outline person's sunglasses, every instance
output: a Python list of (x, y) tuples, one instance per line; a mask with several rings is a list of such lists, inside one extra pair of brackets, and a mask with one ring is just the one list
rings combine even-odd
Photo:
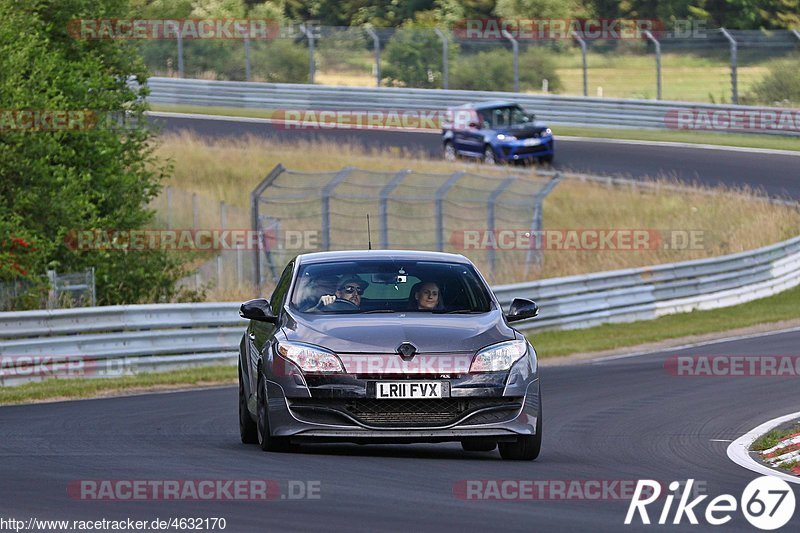
[(357, 292), (358, 295), (363, 295), (364, 291), (364, 289), (360, 287), (354, 286), (346, 286), (342, 288), (343, 293), (344, 292), (350, 294)]

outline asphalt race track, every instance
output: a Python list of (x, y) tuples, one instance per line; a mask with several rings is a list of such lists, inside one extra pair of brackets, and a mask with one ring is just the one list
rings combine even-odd
[[(671, 177), (688, 182), (696, 182), (711, 185), (748, 186), (761, 188), (773, 196), (800, 199), (800, 155), (791, 155), (738, 151), (714, 150), (683, 146), (667, 146), (609, 143), (602, 140), (559, 140), (556, 129), (556, 155), (554, 168), (606, 175), (618, 175), (635, 178), (662, 176)], [(352, 141), (373, 148), (395, 148), (432, 157), (441, 157), (440, 135), (431, 133), (378, 130), (328, 130), (286, 129), (267, 123), (205, 118), (160, 117), (152, 119), (166, 132), (188, 130), (207, 137), (226, 137), (250, 135), (291, 141), (300, 140), (326, 140), (330, 142)], [(283, 162), (290, 167), (292, 162)]]
[[(755, 531), (738, 510), (726, 526), (674, 526), (623, 526), (628, 503), (619, 501), (466, 501), (453, 495), (458, 480), (633, 480), (650, 478), (665, 482), (692, 478), (705, 483), (705, 492), (713, 497), (726, 492), (739, 499), (743, 487), (757, 476), (726, 458), (727, 443), (766, 420), (798, 410), (798, 378), (676, 377), (665, 371), (664, 362), (671, 355), (783, 355), (796, 353), (800, 330), (670, 352), (571, 366), (542, 368), (545, 429), (542, 455), (535, 463), (502, 461), (497, 453), (466, 453), (456, 444), (424, 445), (307, 445), (298, 454), (272, 454), (238, 442), (235, 387), (119, 398), (0, 408), (0, 509), (5, 517), (79, 520), (129, 518), (147, 520), (177, 517), (226, 517), (229, 531), (321, 530), (344, 531), (624, 531), (628, 530)], [(70, 482), (88, 479), (100, 480), (217, 479), (267, 479), (279, 481), (285, 494), (288, 481), (319, 481), (319, 500), (227, 501), (84, 501), (67, 496)], [(784, 529), (798, 531), (800, 511)], [(649, 515), (656, 521), (664, 500)], [(699, 506), (702, 515), (709, 498)]]

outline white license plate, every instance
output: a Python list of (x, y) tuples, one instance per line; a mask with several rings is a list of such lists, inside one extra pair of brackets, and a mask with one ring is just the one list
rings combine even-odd
[(541, 140), (538, 138), (528, 138), (523, 141), (524, 146), (536, 146), (540, 144)]
[(418, 399), (443, 398), (443, 386), (442, 382), (376, 382), (376, 399)]

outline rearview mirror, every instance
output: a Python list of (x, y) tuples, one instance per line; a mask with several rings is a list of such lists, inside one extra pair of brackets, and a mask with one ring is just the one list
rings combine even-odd
[(273, 312), (269, 301), (265, 299), (261, 298), (247, 301), (241, 305), (239, 313), (240, 317), (247, 319), (259, 321), (275, 323), (277, 319)]
[(507, 322), (512, 322), (535, 317), (538, 316), (539, 308), (537, 304), (530, 299), (520, 298), (515, 298), (512, 302), (508, 313), (506, 316)]

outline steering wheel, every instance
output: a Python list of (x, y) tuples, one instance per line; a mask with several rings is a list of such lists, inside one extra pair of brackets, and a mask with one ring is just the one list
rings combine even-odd
[(360, 309), (360, 307), (352, 301), (340, 298), (336, 298), (331, 304), (324, 306), (326, 310), (337, 311), (356, 311)]

